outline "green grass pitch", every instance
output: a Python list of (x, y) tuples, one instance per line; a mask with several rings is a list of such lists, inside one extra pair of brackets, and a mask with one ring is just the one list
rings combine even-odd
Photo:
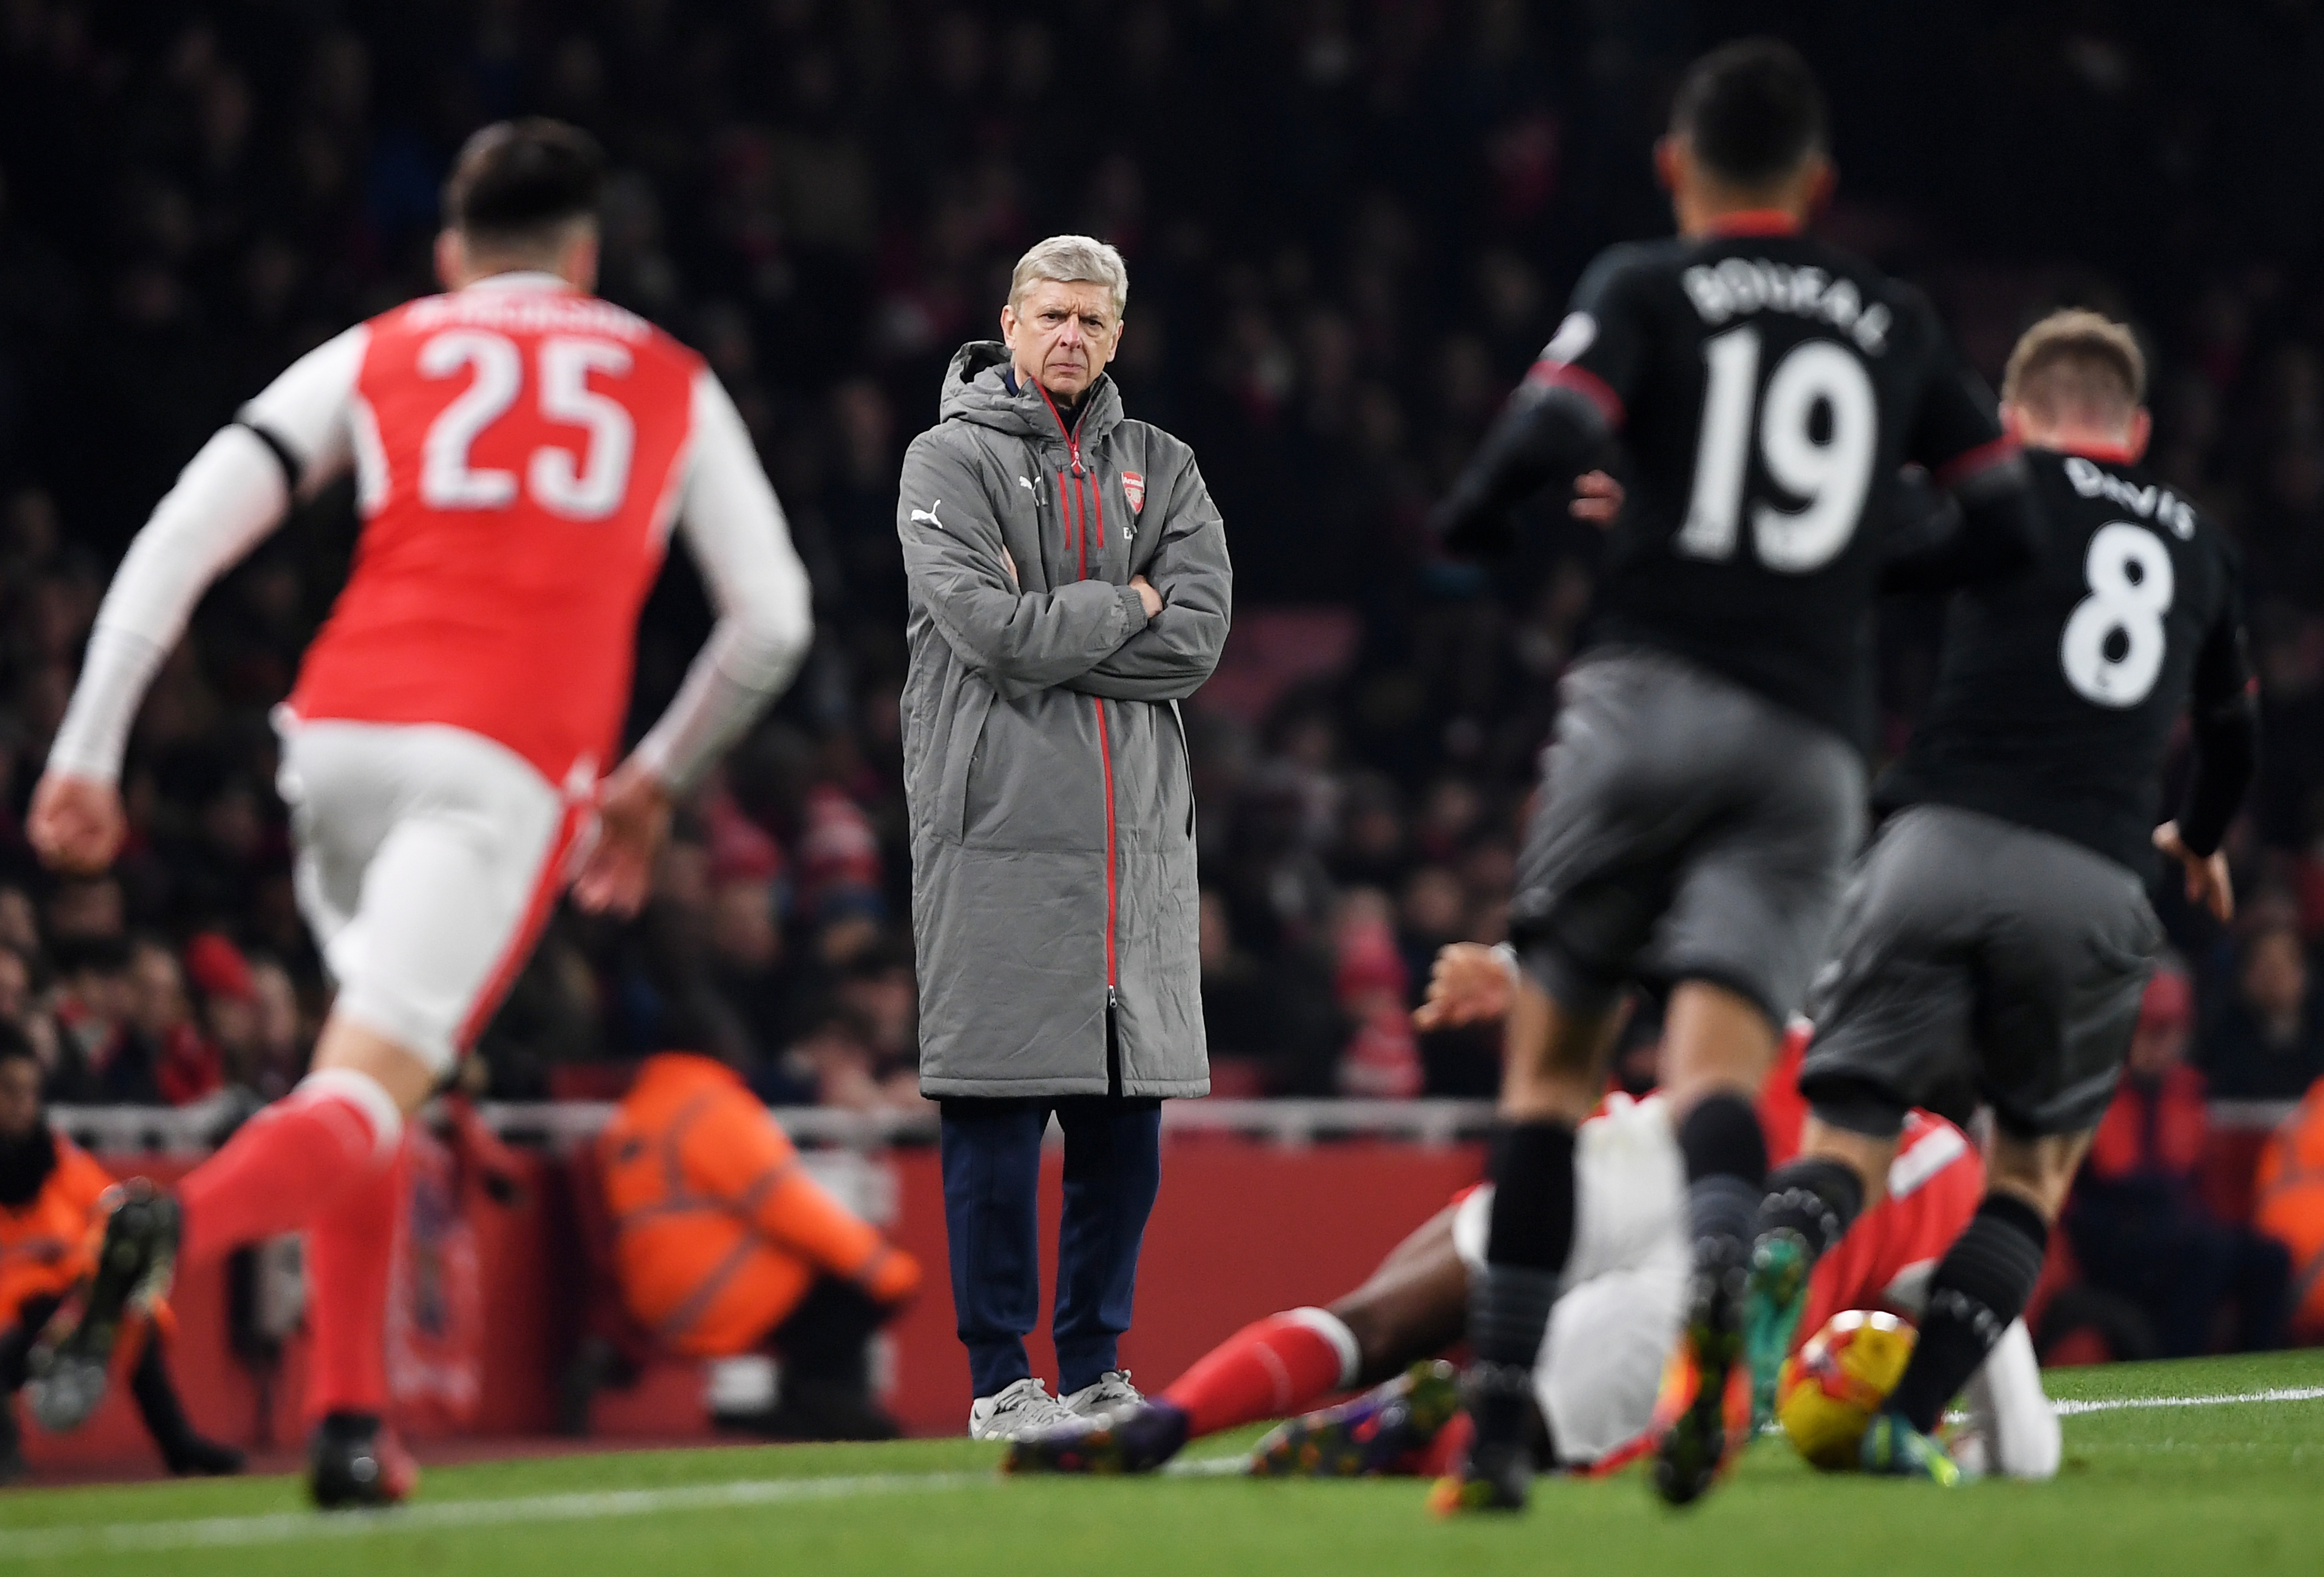
[(1637, 1470), (1604, 1481), (1545, 1480), (1523, 1518), (1432, 1523), (1416, 1482), (1259, 1482), (1218, 1476), (1100, 1481), (1000, 1479), (994, 1448), (954, 1442), (596, 1455), (434, 1471), (412, 1508), (380, 1516), (324, 1517), (304, 1510), (296, 1481), (280, 1479), (0, 1494), (0, 1577), (48, 1572), (210, 1574), (420, 1573), (491, 1577), (718, 1577), (754, 1572), (822, 1576), (1070, 1572), (1219, 1577), (1233, 1573), (1587, 1573), (1593, 1577), (1697, 1571), (1726, 1577), (1811, 1573), (2175, 1577), (2324, 1572), (2324, 1352), (2053, 1372), (2051, 1389), (2062, 1402), (2101, 1405), (2065, 1417), (2066, 1467), (2052, 1485), (1984, 1482), (1957, 1491), (1812, 1473), (1777, 1442), (1761, 1441), (1736, 1477), (1699, 1508), (1675, 1515), (1655, 1502)]

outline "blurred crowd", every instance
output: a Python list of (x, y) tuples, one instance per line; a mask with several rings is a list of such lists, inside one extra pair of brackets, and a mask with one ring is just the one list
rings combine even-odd
[[(590, 126), (612, 152), (604, 290), (704, 351), (752, 425), (816, 584), (819, 641), (797, 688), (684, 814), (647, 917), (624, 927), (560, 915), (469, 1072), (506, 1097), (604, 1093), (619, 1066), (674, 1038), (728, 1056), (769, 1099), (877, 1108), (917, 1102), (898, 712), (904, 595), (892, 491), (903, 444), (934, 417), (938, 371), (960, 340), (990, 336), (1010, 264), (1029, 240), (1066, 228), (1110, 238), (1132, 268), (1120, 378), (1129, 410), (1190, 439), (1226, 517), (1238, 569), (1238, 631), (1225, 667), (1189, 714), (1202, 816), (1204, 993), (1221, 1093), (1402, 1096), (1491, 1090), (1490, 1040), (1412, 1035), (1406, 1015), (1442, 942), (1498, 939), (1525, 799), (1590, 596), (1597, 540), (1545, 503), (1521, 559), (1487, 573), (1429, 559), (1418, 521), (1551, 328), (1580, 266), (1608, 241), (1667, 230), (1646, 157), (1678, 67), (1711, 41), (1711, 8), (1452, 0), (1248, 0), (998, 5), (783, 0), (418, 0), (116, 7), (83, 0), (0, 0), (0, 1011), (36, 1035), (60, 1099), (190, 1101), (227, 1084), (270, 1093), (295, 1072), (327, 988), (296, 916), (267, 715), (343, 576), (355, 527), (344, 490), (306, 507), (210, 597), (144, 710), (126, 783), (135, 837), (115, 879), (57, 885), (32, 868), (16, 828), (109, 568), (179, 465), (275, 370), (345, 324), (426, 290), (439, 174), (467, 131), (508, 113), (549, 112)], [(1832, 87), (1843, 186), (1828, 232), (1926, 284), (1989, 375), (2024, 321), (2067, 300), (2129, 317), (2156, 354), (2157, 468), (2229, 524), (2247, 551), (2268, 737), (2264, 782), (2232, 844), (2246, 918), (2225, 930), (2163, 895), (2190, 983), (2189, 1059), (2216, 1096), (2294, 1097), (2324, 1069), (2324, 996), (2312, 981), (2324, 905), (2324, 297), (2317, 245), (2322, 23), (2301, 6), (2206, 10), (2039, 0), (2002, 11), (1893, 8), (1833, 31), (1806, 5), (1718, 7), (1720, 32), (1774, 26), (1801, 41)], [(708, 624), (699, 584), (676, 564), (646, 612), (633, 727), (659, 709)], [(1883, 614), (1885, 749), (1901, 741), (1929, 684), (1937, 610), (1900, 603)]]

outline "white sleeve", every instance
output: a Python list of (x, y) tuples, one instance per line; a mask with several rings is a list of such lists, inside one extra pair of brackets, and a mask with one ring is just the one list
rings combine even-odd
[(351, 463), (349, 411), (368, 330), (359, 327), (327, 343), (292, 365), (195, 455), (132, 544), (99, 609), (74, 692), (49, 755), (49, 770), (108, 781), (117, 778), (130, 730), (152, 676), (180, 637), (191, 611), (212, 582), (275, 529), (291, 500), (290, 481), (276, 443), (290, 450), (304, 493), (320, 488)]
[(720, 618), (669, 706), (637, 747), (638, 760), (675, 788), (689, 788), (785, 687), (807, 652), (813, 629), (807, 577), (789, 540), (781, 508), (758, 460), (743, 420), (714, 374), (705, 369), (694, 380), (692, 446), (678, 521)]
[(1984, 1461), (1974, 1464), (1986, 1473), (2043, 1481), (2056, 1476), (2063, 1451), (2061, 1427), (2041, 1381), (2038, 1360), (2026, 1325), (2022, 1319), (2014, 1322), (1966, 1387), (1964, 1399), (1968, 1418), (1962, 1443), (1978, 1442), (1980, 1452), (1961, 1453), (1968, 1467), (1970, 1455), (1981, 1454)]
[(356, 385), (369, 340), (369, 326), (359, 324), (300, 358), (237, 412), (237, 420), (284, 445), (298, 466), (300, 496), (311, 497), (348, 469), (355, 457), (354, 412)]

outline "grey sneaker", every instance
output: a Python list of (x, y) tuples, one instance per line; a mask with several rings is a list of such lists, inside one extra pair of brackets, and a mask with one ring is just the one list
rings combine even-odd
[(1130, 1372), (1126, 1369), (1105, 1371), (1094, 1383), (1060, 1397), (1060, 1404), (1069, 1414), (1083, 1419), (1098, 1420), (1143, 1406), (1147, 1400), (1131, 1382)]
[(969, 1419), (969, 1436), (977, 1441), (1012, 1441), (1076, 1422), (1076, 1416), (1048, 1393), (1040, 1379), (1029, 1377), (1013, 1383), (993, 1396), (973, 1400)]

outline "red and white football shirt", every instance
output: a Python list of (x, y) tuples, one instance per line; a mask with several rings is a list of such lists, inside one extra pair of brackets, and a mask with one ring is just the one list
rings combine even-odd
[(1817, 1261), (1796, 1335), (1802, 1341), (1812, 1336), (1836, 1313), (1851, 1309), (1881, 1309), (1918, 1319), (1925, 1275), (1967, 1226), (1985, 1194), (1986, 1181), (1981, 1156), (1960, 1130), (1940, 1116), (1915, 1109), (1906, 1119), (1900, 1148), (1889, 1170), (1886, 1191), (1880, 1202), (1857, 1218), (1839, 1245)]
[(554, 783), (576, 788), (609, 758), (627, 701), (636, 613), (656, 575), (672, 524), (687, 541), (721, 617), (678, 696), (636, 749), (639, 761), (679, 788), (693, 783), (787, 680), (806, 651), (812, 624), (807, 580), (740, 412), (701, 360), (641, 319), (544, 272), (508, 272), (407, 305), (345, 332), (293, 363), (193, 458), (133, 545), (99, 611), (77, 689), (50, 753), (51, 770), (112, 781), (144, 689), (206, 586), (276, 528), (289, 504), (354, 469), (365, 523), (352, 577), (302, 670), (292, 709), (308, 719), (460, 727), (504, 745)]
[(430, 297), (401, 307), (368, 323), (350, 411), (364, 527), (350, 579), (306, 659), (290, 705), (301, 718), (456, 725), (506, 744), (554, 782), (610, 756), (628, 700), (636, 616), (660, 566), (690, 433), (699, 357), (630, 312), (566, 288), (537, 284)]
[[(1908, 1112), (1883, 1198), (1851, 1224), (1841, 1243), (1817, 1261), (1795, 1339), (1803, 1342), (1819, 1331), (1833, 1314), (1850, 1309), (1878, 1309), (1918, 1318), (1919, 1287), (1897, 1286), (1909, 1270), (1924, 1269), (1945, 1252), (1975, 1212), (1986, 1188), (1982, 1157), (1962, 1131), (1942, 1117), (1917, 1109)], [(1803, 1020), (1790, 1026), (1758, 1104), (1773, 1168), (1796, 1157), (1809, 1105), (1798, 1087), (1799, 1072), (1812, 1029)]]

